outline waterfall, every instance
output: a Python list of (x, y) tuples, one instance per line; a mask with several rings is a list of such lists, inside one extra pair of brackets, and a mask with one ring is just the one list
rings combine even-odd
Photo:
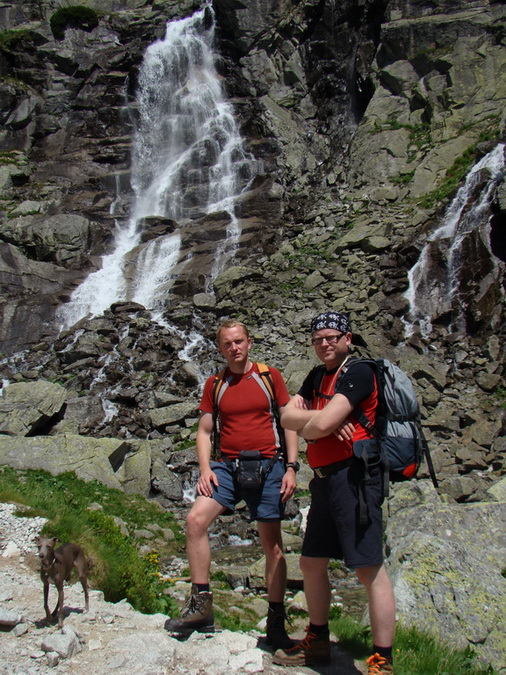
[[(225, 99), (214, 63), (214, 13), (208, 5), (188, 18), (167, 22), (165, 37), (147, 47), (140, 70), (134, 111), (135, 122), (132, 144), (131, 186), (133, 197), (129, 219), (122, 225), (116, 219), (114, 251), (102, 258), (102, 268), (88, 276), (73, 293), (69, 302), (60, 308), (57, 317), (66, 328), (87, 315), (98, 316), (114, 302), (129, 300), (138, 302), (151, 310), (161, 310), (167, 301), (167, 292), (173, 280), (171, 272), (179, 257), (181, 238), (179, 230), (144, 242), (143, 230), (150, 222), (171, 219), (181, 227), (192, 219), (216, 211), (228, 212), (230, 219), (226, 239), (218, 244), (211, 276), (215, 277), (234, 250), (240, 233), (234, 207), (234, 199), (247, 185), (257, 171), (253, 157), (245, 152), (230, 103)], [(121, 203), (120, 195), (111, 206), (112, 216)]]
[[(409, 303), (409, 310), (405, 320), (407, 335), (414, 333), (414, 326), (418, 325), (422, 334), (426, 336), (432, 331), (432, 321), (436, 318), (446, 317), (451, 332), (464, 329), (463, 313), (469, 300), (463, 300), (470, 292), (472, 273), (483, 271), (483, 277), (488, 272), (487, 265), (497, 267), (494, 257), (490, 252), (489, 232), (487, 227), (490, 213), (490, 204), (504, 167), (504, 144), (498, 144), (496, 148), (477, 162), (469, 173), (464, 184), (459, 190), (448, 208), (440, 225), (427, 239), (417, 262), (408, 273), (408, 289), (404, 295)], [(469, 245), (469, 237), (479, 235), (474, 244), (480, 249), (475, 256)], [(487, 263), (482, 259), (486, 257)]]

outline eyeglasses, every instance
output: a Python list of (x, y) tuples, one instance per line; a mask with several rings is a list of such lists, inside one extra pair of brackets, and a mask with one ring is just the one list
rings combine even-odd
[(333, 335), (324, 337), (320, 337), (312, 338), (311, 341), (314, 346), (321, 346), (325, 340), (329, 345), (334, 344), (335, 344), (342, 338), (344, 334), (339, 334), (341, 335)]

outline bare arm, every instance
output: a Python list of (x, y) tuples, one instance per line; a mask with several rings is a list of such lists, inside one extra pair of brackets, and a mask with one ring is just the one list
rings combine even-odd
[(210, 465), (212, 445), (213, 419), (211, 413), (201, 412), (197, 432), (196, 443), (200, 474), (197, 484), (197, 493), (200, 495), (211, 497), (213, 493), (212, 484), (218, 486), (218, 480)]
[(281, 423), (284, 429), (299, 432), (303, 427), (312, 417), (316, 411), (310, 410), (307, 409), (307, 404), (304, 398), (297, 393), (281, 410)]
[(335, 432), (343, 424), (353, 411), (353, 406), (347, 397), (338, 393), (329, 402), (322, 410), (314, 411), (310, 419), (306, 419), (299, 432), (306, 440), (313, 440), (327, 436)]
[[(280, 492), (282, 495), (282, 502), (285, 503), (293, 494), (297, 485), (297, 475), (293, 468), (288, 467), (283, 478)], [(298, 436), (296, 432), (291, 430), (284, 430), (287, 454), (287, 462), (295, 462), (298, 457)], [(280, 413), (283, 413), (284, 407), (280, 408)]]
[[(308, 424), (316, 418), (315, 424), (318, 424), (320, 411), (308, 409), (308, 402), (301, 396), (297, 393), (284, 408), (284, 413), (281, 420), (282, 426), (286, 429), (292, 429), (296, 431), (303, 437), (308, 440), (313, 440), (329, 434), (324, 434), (316, 436), (310, 436), (305, 434), (311, 433), (311, 427), (307, 428)], [(335, 427), (328, 433), (333, 433), (341, 440), (351, 440), (355, 429), (353, 424), (347, 417), (341, 422), (337, 421)], [(350, 403), (350, 413), (352, 408)]]

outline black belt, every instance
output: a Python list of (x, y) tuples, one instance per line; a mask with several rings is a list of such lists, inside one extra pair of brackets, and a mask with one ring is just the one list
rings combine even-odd
[(322, 478), (337, 472), (341, 469), (351, 465), (355, 460), (354, 456), (346, 459), (330, 464), (320, 467), (314, 468), (313, 469), (315, 477)]

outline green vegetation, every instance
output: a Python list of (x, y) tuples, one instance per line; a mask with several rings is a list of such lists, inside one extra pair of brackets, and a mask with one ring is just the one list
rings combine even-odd
[[(225, 611), (216, 607), (215, 606), (214, 611), (218, 625), (224, 630), (239, 631), (247, 632), (254, 629), (258, 623), (259, 619), (257, 614), (246, 606), (235, 606), (233, 607), (228, 607)], [(221, 603), (221, 598), (217, 601)]]
[(497, 405), (501, 408), (506, 408), (506, 388), (500, 387), (498, 387), (494, 393), (493, 394), (493, 395), (497, 402)]
[[(176, 603), (163, 592), (172, 583), (162, 579), (159, 570), (159, 558), (170, 554), (173, 548), (181, 543), (183, 538), (171, 514), (164, 511), (140, 495), (127, 495), (119, 490), (108, 488), (96, 481), (86, 483), (70, 472), (55, 476), (41, 470), (16, 470), (4, 467), (0, 471), (0, 501), (23, 504), (31, 508), (18, 515), (39, 515), (49, 519), (41, 532), (46, 536), (58, 536), (63, 542), (72, 542), (81, 544), (93, 562), (92, 581), (93, 587), (102, 589), (106, 600), (116, 602), (125, 597), (138, 610), (149, 613), (158, 612), (173, 613)], [(129, 531), (145, 528), (152, 523), (171, 530), (175, 533), (175, 540), (169, 544), (164, 541), (156, 540), (161, 552), (153, 550), (145, 558), (139, 555), (132, 539), (122, 533), (113, 517), (120, 517)], [(99, 510), (88, 509), (93, 504), (98, 504), (103, 508)]]
[(469, 172), (475, 161), (475, 145), (469, 148), (459, 157), (455, 161), (446, 172), (444, 180), (440, 186), (423, 197), (420, 201), (420, 205), (424, 208), (430, 208), (439, 202), (446, 201), (451, 194), (458, 188)]
[(0, 154), (0, 165), (8, 165), (17, 164), (19, 157), (18, 153), (11, 151), (2, 151)]
[(19, 44), (28, 40), (30, 36), (30, 31), (23, 29), (10, 29), (6, 30), (0, 31), (0, 51), (9, 52), (16, 48)]
[[(476, 654), (469, 648), (458, 650), (451, 649), (439, 642), (432, 636), (416, 629), (397, 625), (394, 647), (395, 675), (493, 675), (495, 671), (490, 667), (482, 667), (476, 661)], [(371, 641), (370, 626), (362, 626), (348, 616), (343, 615), (341, 608), (334, 607), (331, 616), (330, 626), (332, 631), (338, 638), (341, 647), (355, 659), (365, 659), (370, 655)]]
[(413, 170), (413, 171), (402, 174), (400, 174), (391, 178), (390, 177), (391, 182), (395, 185), (401, 186), (406, 184), (410, 182), (414, 176), (415, 170)]
[(75, 6), (61, 7), (53, 13), (50, 19), (50, 24), (53, 35), (56, 39), (60, 40), (64, 39), (66, 28), (81, 29), (88, 32), (92, 31), (98, 24), (99, 20), (97, 12), (93, 9), (82, 5), (73, 5)]

